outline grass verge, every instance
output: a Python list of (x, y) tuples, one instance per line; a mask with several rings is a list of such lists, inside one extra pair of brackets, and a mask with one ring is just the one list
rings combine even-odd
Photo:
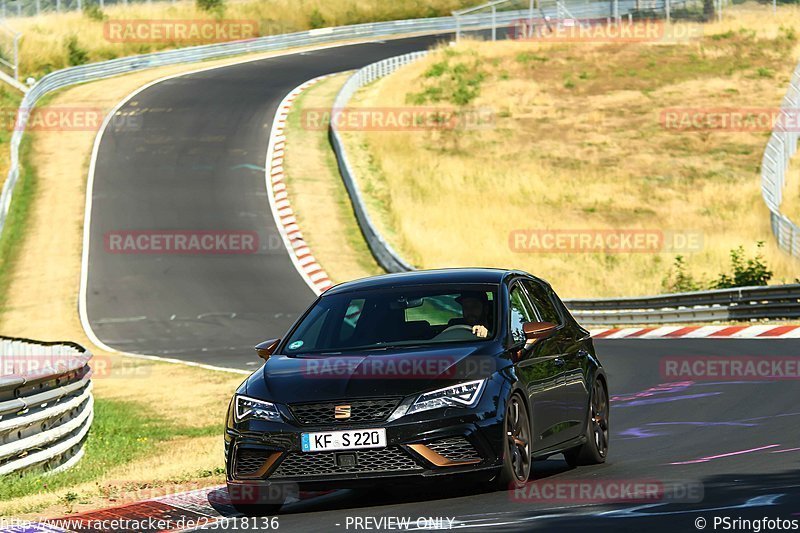
[(292, 107), (288, 120), (285, 162), (287, 187), (290, 201), (305, 239), (318, 261), (324, 268), (334, 283), (375, 275), (384, 272), (374, 260), (358, 227), (349, 198), (339, 173), (336, 160), (329, 142), (327, 128), (315, 128), (305, 118), (311, 113), (322, 113), (331, 108), (337, 93), (350, 73), (345, 73), (323, 80), (301, 94)]
[(66, 471), (54, 474), (32, 471), (0, 478), (0, 516), (21, 516), (32, 519), (49, 518), (75, 512), (121, 504), (225, 482), (222, 446), (225, 413), (230, 395), (243, 376), (160, 363), (114, 357), (112, 371), (95, 377), (95, 417), (85, 445), (85, 455), (77, 465)]
[(21, 476), (7, 476), (0, 485), (0, 500), (6, 501), (28, 495), (54, 491), (98, 479), (114, 468), (150, 453), (163, 442), (180, 437), (198, 437), (221, 434), (223, 425), (217, 424), (198, 428), (174, 426), (151, 408), (135, 402), (101, 399), (95, 403), (95, 418), (85, 446), (85, 457), (73, 468), (49, 476), (41, 472), (34, 472)]
[[(5, 307), (11, 276), (20, 252), (28, 218), (37, 186), (37, 179), (35, 170), (29, 163), (31, 144), (31, 136), (25, 135), (22, 140), (20, 147), (20, 174), (14, 192), (11, 204), (0, 239), (0, 310)], [(0, 149), (9, 149), (9, 144), (0, 142)]]
[[(48, 13), (33, 17), (8, 19), (8, 24), (23, 35), (20, 48), (22, 78), (29, 76), (39, 77), (49, 72), (70, 66), (185, 46), (268, 35), (274, 35), (325, 27), (402, 19), (444, 16), (449, 16), (452, 10), (481, 3), (481, 0), (396, 0), (390, 3), (383, 0), (341, 0), (334, 2), (323, 0), (247, 0), (227, 2), (221, 9), (206, 11), (197, 8), (195, 1), (184, 1), (169, 3), (138, 3), (110, 5), (102, 9), (95, 3), (83, 11)], [(216, 22), (224, 33), (199, 31), (206, 22)], [(181, 21), (172, 27), (169, 21)]]
[[(669, 109), (764, 108), (778, 107), (798, 58), (798, 38), (792, 27), (800, 23), (800, 9), (784, 5), (775, 18), (753, 5), (728, 9), (724, 22), (704, 25), (704, 37), (680, 44), (616, 43), (467, 42), (439, 49), (425, 59), (361, 90), (353, 105), (377, 108), (406, 108), (414, 105), (489, 108), (494, 112), (490, 127), (448, 130), (347, 132), (344, 136), (374, 218), (387, 239), (407, 259), (422, 268), (474, 265), (524, 269), (547, 278), (564, 297), (621, 296), (662, 292), (671, 275), (675, 254), (684, 254), (687, 274), (707, 283), (730, 268), (730, 251), (742, 245), (748, 257), (756, 253), (759, 240), (767, 244), (760, 252), (774, 273), (773, 282), (793, 282), (798, 262), (778, 249), (770, 232), (768, 211), (761, 200), (759, 166), (768, 131), (679, 131), (663, 126), (662, 112)], [(512, 241), (515, 230), (562, 231), (604, 230), (657, 231), (667, 234), (699, 235), (702, 246), (683, 252), (627, 253), (520, 253)]]

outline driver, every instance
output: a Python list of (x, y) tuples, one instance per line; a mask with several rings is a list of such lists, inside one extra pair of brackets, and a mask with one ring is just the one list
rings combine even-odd
[(448, 326), (459, 325), (466, 325), (472, 327), (472, 333), (480, 338), (487, 338), (489, 331), (486, 325), (489, 323), (488, 317), (489, 307), (488, 300), (486, 293), (478, 291), (469, 291), (462, 294), (454, 300), (462, 306), (462, 318), (456, 318), (452, 319), (448, 322)]

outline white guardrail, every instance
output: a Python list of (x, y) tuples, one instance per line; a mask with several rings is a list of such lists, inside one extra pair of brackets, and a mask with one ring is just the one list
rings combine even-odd
[[(791, 285), (727, 289), (630, 298), (568, 300), (564, 302), (578, 321), (586, 325), (617, 325), (755, 320), (800, 318), (800, 284)], [(355, 72), (344, 84), (333, 105), (329, 135), (343, 181), (350, 197), (359, 226), (375, 259), (388, 272), (399, 272), (413, 270), (413, 266), (406, 263), (382, 237), (371, 221), (359, 190), (357, 177), (350, 163), (338, 128), (339, 116), (360, 88), (424, 56), (427, 52), (417, 52), (387, 59), (369, 65)], [(779, 160), (784, 170), (797, 145), (798, 133), (779, 132), (772, 135), (771, 145), (777, 137), (785, 150)], [(800, 75), (796, 71), (785, 105), (796, 109), (800, 100)], [(799, 249), (797, 227), (792, 225), (794, 252)]]
[[(413, 267), (406, 263), (383, 238), (372, 222), (363, 201), (354, 170), (347, 155), (337, 126), (340, 115), (360, 88), (392, 73), (399, 68), (425, 56), (428, 52), (422, 51), (389, 58), (366, 66), (355, 72), (345, 83), (338, 93), (333, 105), (329, 133), (331, 144), (336, 156), (340, 173), (349, 196), (360, 228), (371, 251), (377, 262), (388, 272), (413, 271)], [(585, 19), (607, 17), (613, 9), (620, 17), (635, 11), (638, 5), (635, 0), (626, 0), (614, 2), (567, 2), (556, 0), (545, 7), (540, 5), (535, 11), (536, 17), (531, 22), (541, 24), (547, 16), (547, 21), (554, 20), (560, 23), (559, 14), (568, 10), (570, 16)], [(460, 34), (471, 28), (485, 28), (487, 21), (492, 28), (491, 20), (525, 21), (530, 19), (531, 11), (515, 11), (510, 17), (507, 12), (484, 15), (460, 15), (456, 23)], [(653, 2), (653, 10), (663, 9), (664, 1), (657, 5)]]
[[(394, 21), (327, 28), (216, 44), (203, 45), (122, 58), (63, 69), (43, 76), (25, 95), (20, 105), (20, 110), (11, 140), (10, 172), (0, 195), (0, 234), (4, 229), (14, 190), (19, 177), (19, 149), (30, 111), (43, 96), (53, 91), (76, 84), (160, 66), (203, 61), (260, 52), (274, 51), (321, 44), (404, 35), (446, 33), (455, 31), (457, 20), (453, 17), (430, 18)], [(498, 12), (494, 18), (489, 14), (459, 17), (459, 25), (462, 31), (493, 26), (509, 26), (524, 18), (527, 11)], [(594, 6), (597, 12), (608, 13), (610, 3), (606, 2), (580, 3)]]
[(782, 101), (780, 114), (769, 140), (762, 159), (761, 178), (762, 196), (770, 212), (771, 227), (780, 248), (796, 257), (800, 257), (800, 227), (780, 212), (783, 190), (786, 184), (786, 177), (791, 159), (796, 152), (800, 133), (797, 127), (797, 116), (800, 111), (800, 64), (793, 73), (787, 92)]
[(77, 343), (51, 343), (22, 339), (0, 337), (0, 476), (34, 467), (52, 471), (70, 467), (81, 458), (85, 441), (93, 419), (92, 372), (89, 363), (92, 355)]

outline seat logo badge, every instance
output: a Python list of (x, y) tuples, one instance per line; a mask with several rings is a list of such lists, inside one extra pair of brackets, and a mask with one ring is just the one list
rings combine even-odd
[(351, 405), (338, 405), (340, 406), (335, 406), (334, 411), (334, 415), (335, 419), (349, 419), (351, 416)]

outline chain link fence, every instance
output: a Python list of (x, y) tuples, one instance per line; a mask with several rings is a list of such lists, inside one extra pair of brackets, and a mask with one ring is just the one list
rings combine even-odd
[(779, 115), (763, 155), (761, 170), (761, 184), (762, 196), (770, 212), (771, 229), (780, 248), (795, 257), (800, 257), (800, 227), (781, 212), (780, 207), (787, 174), (791, 159), (797, 151), (798, 139), (800, 135), (796, 127), (798, 111), (800, 107), (800, 64), (793, 73), (786, 95), (783, 99)]

